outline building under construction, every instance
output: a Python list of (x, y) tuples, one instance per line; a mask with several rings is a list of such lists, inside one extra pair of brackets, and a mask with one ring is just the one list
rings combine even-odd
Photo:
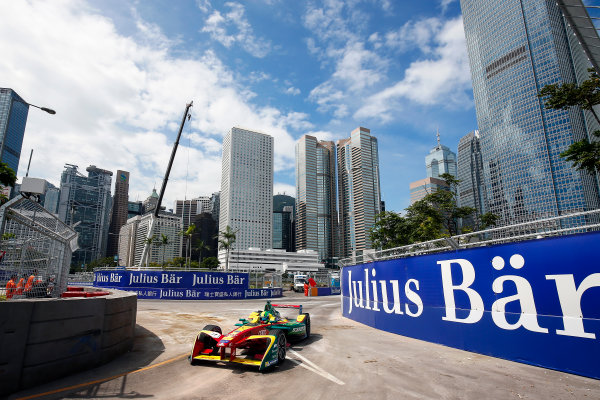
[(86, 168), (88, 176), (81, 174), (76, 165), (67, 164), (61, 176), (60, 193), (58, 212), (60, 220), (72, 227), (79, 233), (79, 249), (74, 252), (72, 258), (72, 265), (83, 267), (85, 264), (105, 256), (110, 219), (111, 203), (111, 188), (112, 172), (98, 168), (93, 165)]

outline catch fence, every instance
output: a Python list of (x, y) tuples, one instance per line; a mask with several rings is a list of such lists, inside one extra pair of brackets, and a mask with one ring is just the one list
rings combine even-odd
[[(2, 282), (2, 294), (9, 298), (36, 297), (58, 297), (67, 289), (67, 278), (71, 262), (72, 251), (76, 251), (78, 234), (70, 227), (62, 222), (54, 215), (37, 203), (19, 195), (0, 207), (0, 282)], [(15, 275), (16, 283), (23, 278), (22, 286), (7, 294), (6, 284)], [(25, 288), (25, 284), (31, 276), (32, 286)]]

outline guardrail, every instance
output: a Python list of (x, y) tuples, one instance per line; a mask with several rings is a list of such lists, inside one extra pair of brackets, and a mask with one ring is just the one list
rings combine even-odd
[(495, 228), (422, 242), (384, 250), (376, 251), (353, 257), (346, 258), (339, 261), (341, 267), (376, 261), (380, 261), (455, 250), (528, 240), (563, 235), (596, 231), (600, 230), (600, 209), (590, 211), (573, 213), (564, 215)]

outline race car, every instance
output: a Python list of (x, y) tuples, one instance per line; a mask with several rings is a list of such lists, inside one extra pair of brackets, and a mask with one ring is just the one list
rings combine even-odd
[[(259, 371), (267, 371), (284, 362), (286, 357), (286, 350), (289, 343), (306, 339), (310, 336), (310, 314), (302, 312), (302, 305), (276, 305), (267, 300), (264, 310), (259, 310), (251, 313), (248, 318), (239, 319), (240, 323), (234, 324), (239, 327), (224, 336), (220, 327), (215, 325), (206, 325), (197, 336), (189, 359), (192, 366), (199, 361), (231, 362), (259, 367)], [(283, 318), (275, 308), (294, 308), (298, 310), (298, 316), (294, 318)]]

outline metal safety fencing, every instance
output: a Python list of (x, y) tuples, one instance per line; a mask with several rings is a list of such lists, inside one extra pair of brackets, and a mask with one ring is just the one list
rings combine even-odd
[(600, 231), (600, 209), (591, 211), (572, 213), (554, 217), (505, 226), (417, 243), (384, 250), (363, 252), (362, 254), (339, 260), (340, 267), (361, 264), (376, 261), (380, 261), (455, 250), (528, 240), (596, 231)]
[[(2, 282), (2, 293), (7, 299), (29, 297), (59, 297), (66, 289), (72, 253), (77, 249), (78, 234), (71, 228), (39, 204), (24, 197), (18, 196), (0, 207), (0, 282)], [(8, 281), (12, 281), (15, 287)]]

